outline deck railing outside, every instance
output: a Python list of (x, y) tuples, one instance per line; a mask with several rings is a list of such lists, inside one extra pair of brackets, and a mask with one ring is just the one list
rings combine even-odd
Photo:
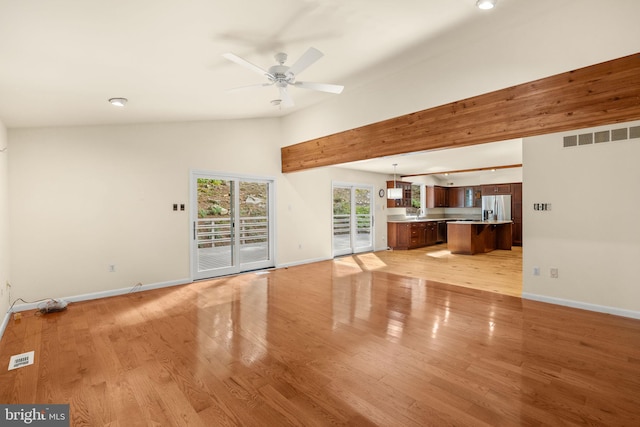
[[(223, 218), (198, 218), (196, 226), (196, 238), (199, 249), (226, 246), (231, 245), (231, 226), (232, 222), (230, 218), (227, 217)], [(237, 231), (240, 236), (240, 245), (246, 245), (260, 243), (264, 243), (268, 241), (268, 219), (265, 215), (255, 217), (240, 217)]]

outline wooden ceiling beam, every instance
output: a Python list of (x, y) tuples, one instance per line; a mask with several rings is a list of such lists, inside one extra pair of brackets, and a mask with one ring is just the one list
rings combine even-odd
[(522, 167), (522, 164), (514, 164), (510, 165), (505, 165), (476, 168), (457, 170), (434, 172), (415, 174), (400, 175), (401, 178), (421, 176), (438, 175), (446, 174), (463, 173), (468, 172), (489, 171), (501, 169), (505, 169)]
[(286, 173), (319, 167), (400, 154), (438, 149), (459, 147), (533, 136), (640, 119), (640, 53), (462, 100), (281, 148), (282, 172)]

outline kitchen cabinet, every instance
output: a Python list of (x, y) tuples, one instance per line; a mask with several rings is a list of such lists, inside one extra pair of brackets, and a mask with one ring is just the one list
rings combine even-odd
[(473, 203), (472, 207), (476, 207), (481, 208), (482, 206), (482, 187), (480, 186), (475, 186), (471, 188), (473, 188), (474, 197), (473, 199)]
[(387, 222), (387, 234), (388, 244), (390, 248), (395, 249), (409, 249), (410, 244), (411, 240), (411, 223), (395, 223)]
[(463, 190), (463, 207), (473, 207), (474, 205), (474, 196), (473, 187), (464, 187)]
[(416, 221), (414, 222), (387, 222), (387, 233), (388, 245), (391, 249), (398, 250), (402, 250), (413, 249), (436, 244), (438, 235), (438, 221)]
[(496, 184), (494, 185), (483, 185), (481, 191), (482, 195), (507, 195), (511, 194), (511, 184)]
[(463, 254), (472, 255), (478, 253), (486, 253), (498, 249), (507, 250), (511, 250), (512, 242), (512, 223), (505, 221), (492, 224), (480, 222), (448, 222), (448, 250), (453, 254)]
[[(411, 182), (395, 181), (395, 188), (401, 188), (404, 196), (400, 199), (387, 199), (387, 208), (398, 207), (411, 207), (412, 203)], [(387, 189), (394, 188), (394, 181), (387, 181)]]
[(426, 245), (426, 230), (429, 224), (425, 222), (417, 222), (411, 224), (410, 230), (411, 234), (411, 239), (410, 243), (409, 248), (413, 248), (422, 247)]
[(466, 187), (448, 187), (449, 197), (449, 202), (448, 207), (466, 207)]
[(437, 242), (437, 222), (435, 221), (431, 221), (427, 223), (427, 224), (425, 240), (425, 244), (428, 246), (431, 245), (435, 245)]
[(427, 208), (445, 207), (449, 207), (449, 189), (445, 187), (435, 186), (427, 186), (426, 189), (426, 200)]
[[(482, 186), (470, 186), (468, 187), (448, 187), (448, 207), (465, 207), (469, 208), (482, 206)], [(490, 194), (499, 194), (493, 192)]]

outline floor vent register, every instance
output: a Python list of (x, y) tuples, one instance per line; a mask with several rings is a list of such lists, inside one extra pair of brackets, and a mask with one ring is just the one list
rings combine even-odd
[(11, 356), (9, 364), (8, 370), (11, 370), (34, 364), (34, 351), (28, 352)]

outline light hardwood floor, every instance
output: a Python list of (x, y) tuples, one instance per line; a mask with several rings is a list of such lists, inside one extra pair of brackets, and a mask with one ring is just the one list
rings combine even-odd
[(515, 296), (522, 296), (522, 247), (513, 247), (512, 251), (498, 250), (484, 254), (468, 255), (457, 255), (449, 253), (446, 243), (412, 250), (384, 251), (361, 254), (354, 256), (343, 257), (340, 261), (355, 263), (365, 270), (373, 270), (393, 273), (450, 284)]
[[(519, 252), (498, 251), (476, 266), (477, 256), (457, 260), (433, 248), (422, 251), (372, 253), (266, 272), (252, 273), (70, 305), (66, 312), (40, 316), (29, 313), (19, 322), (11, 321), (0, 344), (0, 363), (7, 367), (9, 355), (36, 350), (35, 365), (0, 373), (0, 403), (70, 403), (73, 425), (100, 426), (336, 425), (439, 426), (640, 425), (640, 321), (546, 304), (494, 292), (497, 281), (521, 280), (516, 268)], [(411, 260), (413, 256), (433, 266), (428, 268)], [(462, 286), (439, 283), (440, 277)], [(471, 288), (475, 283), (492, 291)]]

